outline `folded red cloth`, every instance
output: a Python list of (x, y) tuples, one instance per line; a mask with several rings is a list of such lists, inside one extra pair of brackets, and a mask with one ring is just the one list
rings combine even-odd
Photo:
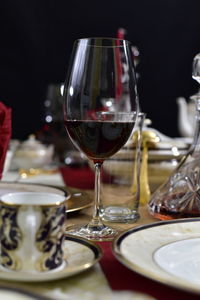
[[(85, 189), (94, 189), (95, 175), (94, 171), (89, 167), (87, 166), (85, 167), (60, 167), (60, 171), (64, 181), (67, 186), (76, 187), (76, 188)], [(102, 180), (105, 184), (105, 182), (109, 182), (113, 179), (103, 171), (102, 172)]]
[(11, 136), (12, 132), (11, 112), (11, 109), (7, 107), (1, 102), (0, 103), (0, 178), (1, 180), (4, 165), (6, 154)]
[(111, 246), (112, 246), (111, 242), (98, 242), (99, 246), (103, 249), (104, 254), (100, 262), (101, 267), (110, 285), (113, 290), (130, 290), (140, 292), (154, 297), (159, 300), (175, 300), (179, 299), (184, 300), (190, 300), (188, 299), (195, 300), (200, 299), (200, 296), (187, 292), (179, 290), (157, 282), (144, 277), (129, 269), (117, 260), (113, 254)]
[(94, 189), (94, 172), (88, 167), (65, 167), (61, 167), (60, 170), (61, 174), (66, 185), (69, 186), (78, 188), (83, 189)]

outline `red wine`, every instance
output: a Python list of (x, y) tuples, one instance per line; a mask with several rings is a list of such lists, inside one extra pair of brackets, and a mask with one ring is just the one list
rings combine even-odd
[(126, 142), (130, 136), (131, 133), (134, 126), (134, 122), (119, 122), (103, 121), (89, 121), (65, 121), (65, 126), (68, 133), (74, 144), (81, 150), (91, 159), (95, 162), (100, 162), (116, 153)]
[(153, 202), (149, 204), (149, 210), (150, 214), (157, 218), (161, 220), (166, 220), (182, 218), (200, 217), (200, 209), (198, 205), (197, 206), (196, 201), (192, 202), (187, 202), (187, 197), (185, 202), (183, 202), (183, 198), (185, 194), (183, 191), (182, 193), (178, 193), (168, 196), (168, 195), (161, 200), (161, 204), (160, 201), (155, 205)]
[(181, 213), (183, 212), (177, 213), (179, 212), (175, 213), (177, 212), (171, 212), (164, 209), (161, 209), (159, 213), (155, 212), (155, 213), (150, 212), (152, 216), (153, 215), (156, 218), (160, 220), (170, 220), (174, 219), (187, 218), (200, 217), (200, 213), (198, 211), (190, 212), (186, 213), (186, 212)]

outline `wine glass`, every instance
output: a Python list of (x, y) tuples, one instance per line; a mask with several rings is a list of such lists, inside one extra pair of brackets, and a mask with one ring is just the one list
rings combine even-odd
[(86, 38), (75, 41), (67, 77), (64, 86), (64, 120), (66, 129), (74, 145), (88, 157), (94, 163), (95, 175), (95, 198), (93, 216), (90, 222), (86, 225), (70, 228), (68, 232), (75, 235), (82, 236), (88, 239), (101, 240), (111, 239), (117, 234), (116, 230), (103, 223), (100, 217), (100, 177), (101, 167), (105, 159), (113, 155), (126, 143), (130, 136), (134, 127), (138, 113), (139, 108), (136, 85), (136, 80), (132, 54), (131, 45), (128, 41), (111, 38)]

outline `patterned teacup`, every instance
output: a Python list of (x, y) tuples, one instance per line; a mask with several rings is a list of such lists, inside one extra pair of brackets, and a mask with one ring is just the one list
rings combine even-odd
[(62, 195), (50, 193), (26, 192), (16, 192), (3, 195), (0, 200), (0, 267), (15, 271), (30, 272), (43, 272), (53, 270), (60, 267), (65, 263), (65, 258), (62, 247), (63, 248), (65, 225), (66, 198)]

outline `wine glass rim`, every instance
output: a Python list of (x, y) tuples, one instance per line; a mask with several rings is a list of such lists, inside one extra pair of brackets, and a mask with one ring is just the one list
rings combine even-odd
[[(75, 43), (80, 43), (81, 41), (98, 40), (104, 40), (117, 41), (121, 43), (126, 43), (130, 45), (131, 45), (131, 42), (128, 40), (119, 38), (107, 37), (87, 37), (85, 38), (80, 38), (75, 40)], [(100, 47), (113, 47), (113, 48), (117, 47), (121, 47), (123, 46), (122, 44), (118, 45), (94, 45), (91, 43), (92, 44), (88, 44), (87, 46)]]

